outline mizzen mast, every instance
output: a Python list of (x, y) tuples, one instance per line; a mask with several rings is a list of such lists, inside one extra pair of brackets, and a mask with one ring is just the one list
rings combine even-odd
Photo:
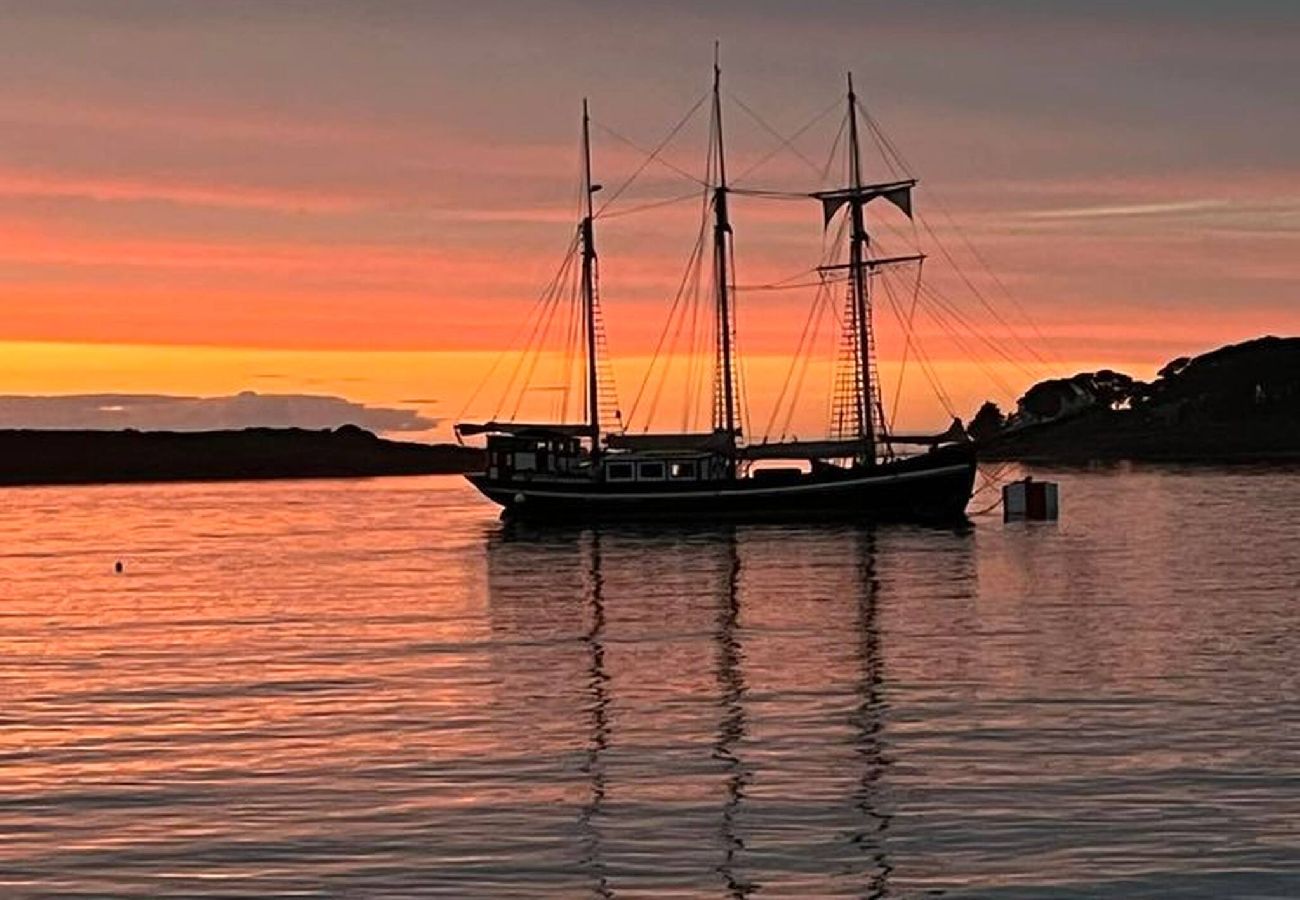
[(718, 49), (715, 43), (712, 100), (712, 145), (715, 182), (713, 194), (714, 226), (713, 232), (714, 270), (719, 360), (717, 392), (715, 399), (715, 427), (725, 431), (729, 445), (734, 447), (738, 433), (736, 423), (736, 400), (731, 293), (729, 270), (732, 242), (732, 229), (728, 215), (728, 193), (723, 136)]
[(596, 301), (597, 256), (594, 244), (594, 229), (593, 194), (601, 187), (592, 183), (591, 166), (590, 121), (587, 102), (584, 97), (582, 129), (582, 180), (584, 216), (581, 222), (581, 296), (586, 356), (586, 384), (587, 428), (592, 444), (593, 458), (600, 453), (600, 403), (597, 350)]

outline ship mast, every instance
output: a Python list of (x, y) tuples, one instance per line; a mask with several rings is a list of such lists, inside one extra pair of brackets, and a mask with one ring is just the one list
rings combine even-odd
[(715, 42), (714, 72), (712, 93), (713, 105), (713, 132), (717, 182), (714, 188), (714, 268), (719, 345), (721, 360), (720, 382), (722, 422), (718, 423), (725, 432), (730, 445), (734, 446), (737, 437), (735, 386), (733, 370), (732, 315), (728, 273), (732, 230), (728, 217), (727, 198), (728, 191), (724, 152), (720, 90), (720, 68), (718, 60), (718, 48)]
[(592, 183), (591, 168), (590, 125), (587, 101), (584, 97), (582, 129), (582, 185), (584, 196), (585, 214), (581, 222), (582, 261), (581, 270), (582, 311), (585, 325), (587, 422), (593, 459), (600, 453), (599, 390), (597, 360), (596, 318), (596, 264), (597, 256), (594, 244), (593, 207), (593, 195), (600, 187)]
[(848, 91), (851, 186), (848, 200), (851, 215), (850, 260), (849, 268), (856, 333), (854, 343), (854, 357), (858, 431), (864, 445), (863, 452), (864, 460), (869, 466), (876, 462), (876, 437), (872, 398), (874, 393), (871, 377), (867, 284), (865, 254), (869, 239), (865, 228), (863, 186), (856, 110), (857, 106), (852, 77), (850, 72), (847, 77)]

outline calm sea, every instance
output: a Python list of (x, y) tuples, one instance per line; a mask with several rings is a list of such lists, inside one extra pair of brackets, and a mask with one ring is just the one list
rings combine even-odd
[(994, 512), (959, 530), (768, 526), (542, 531), (509, 528), (457, 478), (16, 490), (0, 494), (0, 896), (700, 897), (708, 896), (1300, 898), (1300, 471), (1121, 468), (1035, 474), (1062, 482), (1061, 523), (1005, 526)]

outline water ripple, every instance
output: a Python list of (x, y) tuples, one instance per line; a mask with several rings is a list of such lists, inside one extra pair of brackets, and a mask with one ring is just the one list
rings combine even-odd
[(501, 896), (1205, 897), (1300, 897), (1300, 545), (1294, 539), (1300, 472), (1122, 467), (1047, 474), (1062, 481), (1065, 517), (1059, 525), (1008, 525), (987, 517), (960, 529), (761, 526), (540, 530), (502, 526), (457, 478), (8, 490), (0, 514), (0, 772), (0, 894), (7, 896)]

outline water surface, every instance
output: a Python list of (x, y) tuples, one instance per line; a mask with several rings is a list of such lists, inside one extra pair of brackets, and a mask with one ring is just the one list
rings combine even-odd
[(1300, 897), (1300, 471), (1118, 468), (1060, 474), (1064, 515), (1059, 525), (1003, 525), (993, 512), (960, 529), (763, 526), (539, 531), (507, 528), (458, 478), (21, 489), (0, 491), (0, 896), (439, 896)]

